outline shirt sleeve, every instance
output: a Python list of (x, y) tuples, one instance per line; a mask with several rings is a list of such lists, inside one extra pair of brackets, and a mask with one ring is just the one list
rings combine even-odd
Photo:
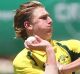
[(15, 57), (15, 58), (13, 62), (14, 72), (14, 74), (44, 74), (44, 71), (38, 66), (34, 64), (36, 63), (25, 54), (27, 53), (26, 50), (22, 51)]
[(61, 44), (65, 45), (72, 51), (76, 53), (80, 53), (80, 41), (78, 40), (70, 39), (72, 40), (61, 41)]
[(20, 67), (14, 66), (14, 74), (43, 74), (43, 71), (37, 66), (32, 65), (34, 66), (30, 66), (27, 62), (28, 65), (25, 67)]
[(80, 58), (80, 41), (78, 40), (69, 40), (65, 41), (61, 41), (62, 46), (63, 45), (67, 45), (65, 46), (69, 49), (67, 50), (70, 55), (72, 61), (76, 60), (76, 59)]

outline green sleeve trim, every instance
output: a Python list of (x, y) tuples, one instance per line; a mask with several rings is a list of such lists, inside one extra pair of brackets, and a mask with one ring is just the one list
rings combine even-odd
[[(33, 52), (29, 51), (27, 52), (27, 56), (35, 62), (34, 64), (37, 66), (40, 66), (38, 64), (32, 55), (32, 53)], [(45, 69), (45, 64), (44, 62), (42, 66), (43, 70)]]
[(27, 56), (35, 62), (34, 64), (37, 66), (37, 64), (33, 57), (32, 58), (32, 54), (31, 51), (28, 51), (27, 54)]
[(66, 50), (69, 54), (71, 58), (71, 61), (73, 61), (79, 58), (80, 57), (80, 53), (77, 53), (70, 50), (66, 45), (62, 45), (62, 44), (58, 42), (56, 43), (59, 47), (60, 46)]

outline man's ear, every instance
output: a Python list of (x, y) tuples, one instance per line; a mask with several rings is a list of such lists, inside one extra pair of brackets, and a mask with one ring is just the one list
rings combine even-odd
[(24, 22), (24, 27), (28, 30), (32, 30), (32, 25), (27, 21)]

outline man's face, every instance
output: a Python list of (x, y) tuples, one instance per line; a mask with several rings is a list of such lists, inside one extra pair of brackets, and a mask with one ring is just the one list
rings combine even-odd
[(41, 7), (37, 7), (33, 12), (32, 16), (33, 14), (33, 21), (32, 19), (33, 25), (32, 23), (33, 34), (36, 35), (37, 35), (46, 40), (50, 39), (52, 34), (52, 19), (50, 18), (48, 12), (44, 9), (46, 8)]

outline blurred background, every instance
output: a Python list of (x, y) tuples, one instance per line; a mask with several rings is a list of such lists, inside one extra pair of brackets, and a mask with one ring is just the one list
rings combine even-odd
[[(14, 58), (20, 50), (21, 51), (24, 47), (23, 42), (24, 41), (20, 39), (15, 37), (15, 34), (13, 26), (13, 20), (15, 13), (16, 9), (20, 6), (19, 5), (28, 1), (30, 0), (0, 0), (0, 74), (14, 74), (12, 63), (12, 62)], [(53, 20), (53, 26), (54, 32), (52, 38), (55, 39), (60, 40), (69, 39), (73, 38), (71, 39), (76, 39), (80, 40), (80, 0), (40, 0), (38, 1), (42, 2), (45, 7), (50, 14), (50, 15)], [(80, 72), (76, 73), (79, 74), (80, 74)]]

